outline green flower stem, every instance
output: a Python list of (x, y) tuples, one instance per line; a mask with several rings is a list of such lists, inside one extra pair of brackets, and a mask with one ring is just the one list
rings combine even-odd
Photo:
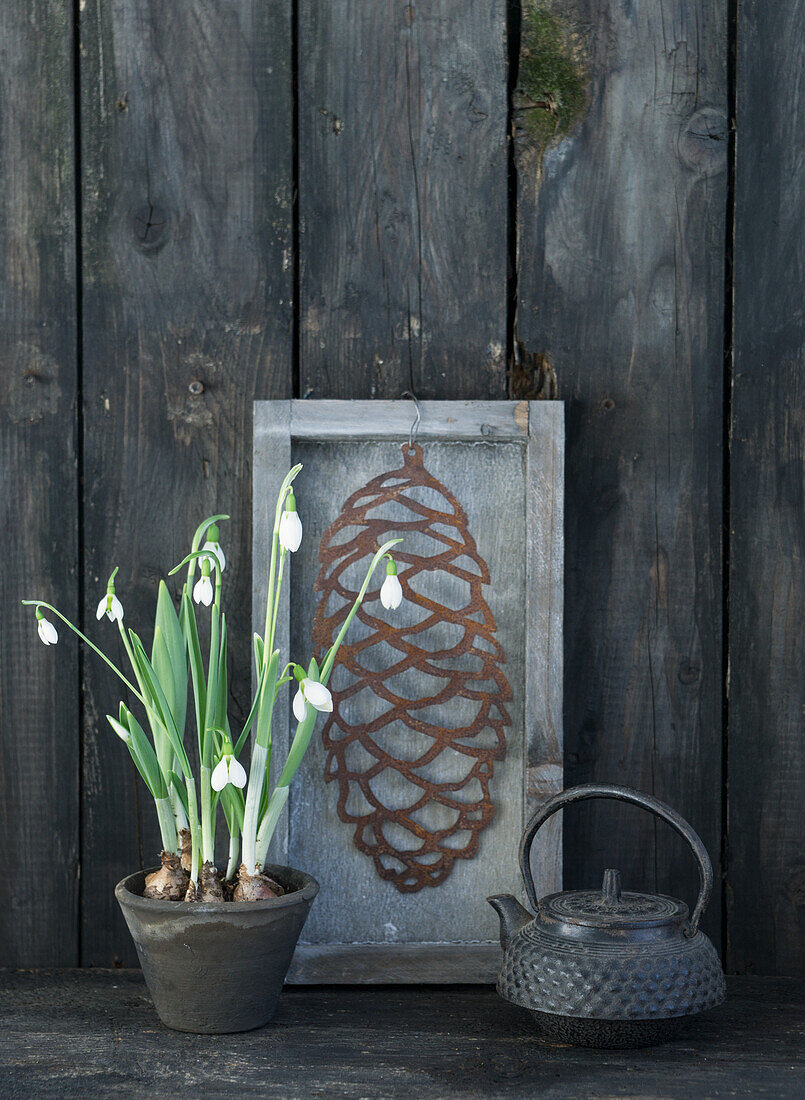
[(226, 871), (226, 881), (231, 881), (234, 877), (238, 868), (239, 839), (236, 833), (230, 835), (228, 863)]
[[(289, 488), (302, 467), (298, 463), (287, 473), (278, 493), (272, 535), (261, 672), (258, 686), (259, 700), (255, 716), (257, 727), (253, 745), (242, 830), (243, 861), (250, 873), (256, 873), (255, 851), (260, 804), (264, 786), (268, 782), (267, 773), (271, 750), (271, 719), (277, 693), (276, 684), (276, 660), (274, 656), (273, 643), (277, 620), (280, 589), (286, 552), (282, 549), (278, 570), (279, 526), (283, 507)], [(274, 660), (274, 672), (271, 684), (268, 684), (268, 670)]]
[(178, 852), (177, 835), (176, 825), (170, 797), (155, 798), (155, 802), (161, 835), (163, 849), (168, 852)]
[(214, 862), (214, 819), (210, 781), (211, 772), (209, 768), (202, 764), (200, 768), (201, 833), (202, 862)]
[(261, 697), (263, 680), (265, 676), (265, 672), (261, 667), (258, 671), (258, 682), (257, 687), (250, 711), (239, 737), (235, 745), (234, 752), (235, 757), (239, 759), (240, 754), (258, 713)]
[(200, 844), (201, 840), (198, 815), (195, 780), (190, 776), (186, 776), (185, 781), (187, 791), (189, 824), (191, 835), (192, 850), (190, 879), (193, 886), (197, 884), (200, 865)]
[[(229, 520), (229, 515), (220, 514), (210, 517), (202, 522), (196, 530), (191, 545), (191, 553), (198, 551), (202, 539), (206, 533), (209, 527), (221, 520)], [(195, 558), (191, 558), (188, 567), (186, 584), (190, 586), (195, 569)]]
[(119, 632), (121, 638), (133, 672), (139, 688), (143, 702), (148, 693), (147, 688), (143, 683), (139, 673), (138, 667), (122, 620), (117, 620)]
[(255, 858), (254, 853), (263, 793), (269, 782), (269, 767), (271, 759), (273, 709), (276, 698), (276, 687), (279, 653), (275, 650), (271, 655), (261, 681), (256, 723), (252, 746), (252, 752), (242, 829), (243, 860), (249, 870), (254, 874)]
[[(213, 739), (209, 731), (215, 724), (218, 689), (218, 675), (220, 640), (220, 607), (217, 601), (213, 603), (210, 627), (210, 645), (208, 659), (206, 706), (202, 726), (199, 730), (199, 754), (202, 765), (212, 769)], [(216, 585), (216, 597), (221, 592)]]
[(338, 650), (362, 602), (376, 566), (387, 553), (390, 547), (402, 541), (401, 537), (387, 541), (375, 554), (372, 560), (361, 588), (348, 615), (345, 620), (333, 645), (329, 651), (321, 670), (320, 682), (326, 685), (333, 667)]
[(253, 746), (242, 833), (243, 843), (243, 861), (249, 873), (256, 874), (256, 850), (257, 819), (270, 750), (269, 746), (255, 742)]
[[(181, 562), (168, 571), (168, 576), (174, 576), (184, 565), (189, 563), (188, 570), (198, 560), (207, 560), (210, 562), (211, 570), (218, 567), (219, 561), (216, 554), (211, 551), (205, 550), (196, 550), (190, 552)], [(189, 580), (186, 580), (183, 585), (183, 591), (189, 590)]]
[(268, 643), (269, 632), (274, 612), (276, 559), (279, 542), (279, 525), (283, 507), (288, 490), (296, 476), (302, 468), (301, 464), (296, 464), (284, 479), (279, 492), (275, 512), (275, 519), (272, 532), (271, 556), (269, 572), (265, 627), (263, 636), (265, 641), (264, 656), (264, 663), (269, 659), (272, 650)]
[(131, 630), (130, 635), (133, 642), (133, 649), (140, 665), (140, 671), (148, 685), (148, 696), (153, 700), (153, 704), (143, 700), (143, 704), (147, 709), (150, 720), (162, 725), (170, 739), (182, 772), (185, 777), (192, 777), (193, 773), (183, 744), (181, 735), (177, 729), (165, 694), (137, 635)]
[(256, 864), (261, 868), (265, 865), (269, 846), (274, 834), (280, 816), (289, 797), (289, 786), (277, 786), (272, 794), (258, 832), (255, 855)]
[[(178, 855), (182, 849), (179, 834), (181, 829), (187, 827), (187, 819), (183, 808), (169, 779), (175, 757), (169, 740), (164, 732), (158, 738), (156, 730), (161, 728), (161, 723), (151, 721), (157, 759), (169, 792), (168, 799), (170, 803), (174, 826), (174, 837), (169, 847), (165, 842), (165, 835), (163, 831), (163, 846), (166, 851), (175, 851)], [(143, 682), (122, 620), (117, 620), (119, 633), (136, 680), (143, 698), (149, 694)], [(145, 703), (150, 718), (154, 711)]]
[(272, 543), (266, 609), (266, 618), (264, 632), (264, 663), (266, 659), (265, 653), (271, 653), (268, 643), (269, 633), (273, 615), (275, 567), (278, 542), (278, 524), (276, 521), (274, 527), (272, 534)]
[[(175, 753), (162, 723), (152, 704), (147, 702), (145, 704), (150, 721), (156, 755), (166, 783), (168, 783), (170, 772), (174, 769)], [(150, 696), (148, 686), (143, 680), (128, 637), (122, 622), (118, 620), (119, 632), (134, 674), (143, 697), (147, 700)]]
[(177, 853), (181, 854), (181, 843), (180, 834), (182, 830), (188, 828), (188, 818), (178, 794), (171, 783), (169, 791), (169, 797), (175, 826), (176, 836), (176, 849)]
[(288, 553), (283, 547), (280, 554), (276, 591), (274, 599), (270, 637), (268, 644), (269, 652), (273, 652), (276, 628), (277, 623), (281, 589), (283, 576), (284, 564)]
[(139, 692), (116, 665), (85, 635), (60, 612), (55, 607), (44, 601), (38, 600), (22, 600), (22, 604), (28, 606), (43, 607), (48, 609), (62, 621), (109, 666), (132, 693), (143, 705), (147, 707), (146, 701)]

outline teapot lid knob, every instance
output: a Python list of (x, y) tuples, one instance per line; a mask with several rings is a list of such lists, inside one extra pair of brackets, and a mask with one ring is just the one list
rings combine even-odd
[(607, 869), (604, 873), (602, 887), (602, 894), (605, 901), (608, 905), (617, 906), (621, 904), (621, 881), (620, 872), (616, 869)]

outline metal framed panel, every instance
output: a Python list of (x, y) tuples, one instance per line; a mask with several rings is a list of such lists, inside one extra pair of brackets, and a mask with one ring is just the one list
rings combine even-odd
[[(350, 827), (336, 817), (334, 784), (324, 782), (324, 747), (317, 728), (293, 788), (269, 858), (306, 869), (323, 885), (303, 933), (288, 980), (292, 982), (493, 982), (500, 959), (496, 917), (485, 900), (487, 894), (508, 891), (523, 896), (516, 851), (526, 818), (562, 786), (562, 664), (564, 407), (560, 402), (423, 401), (417, 435), (429, 467), (459, 499), (491, 575), (487, 598), (505, 651), (512, 698), (505, 760), (495, 768), (491, 789), (496, 812), (473, 858), (457, 862), (441, 885), (405, 894), (377, 875), (370, 860), (353, 846)], [(277, 489), (288, 468), (298, 460), (305, 464), (295, 484), (306, 537), (290, 564), (291, 580), (284, 588), (277, 632), (279, 649), (302, 662), (308, 660), (320, 539), (348, 496), (376, 475), (399, 465), (400, 444), (408, 441), (414, 415), (411, 401), (293, 401), (255, 402), (253, 524), (254, 630), (263, 631), (270, 534)], [(561, 887), (561, 824), (546, 830), (533, 857), (536, 882), (544, 894)], [(273, 753), (282, 766), (290, 740), (290, 701), (275, 712)]]

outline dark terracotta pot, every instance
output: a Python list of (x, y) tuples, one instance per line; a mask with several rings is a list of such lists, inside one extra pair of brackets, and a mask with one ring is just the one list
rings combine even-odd
[(185, 903), (142, 898), (146, 871), (130, 875), (117, 885), (115, 893), (135, 943), (144, 976), (161, 1021), (173, 1029), (197, 1033), (224, 1033), (245, 1031), (265, 1025), (273, 1017), (291, 959), (311, 905), (320, 887), (310, 875), (288, 867), (269, 866), (266, 872), (289, 891), (282, 897), (263, 901), (231, 903)]

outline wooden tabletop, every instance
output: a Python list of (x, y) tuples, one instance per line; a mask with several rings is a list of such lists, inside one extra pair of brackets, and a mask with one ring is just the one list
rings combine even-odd
[(503, 1002), (489, 987), (290, 987), (285, 990), (274, 1023), (260, 1030), (239, 1035), (197, 1036), (169, 1031), (158, 1022), (139, 970), (65, 970), (57, 971), (0, 971), (0, 1096), (5, 1098), (204, 1097), (360, 1098), (549, 1097), (656, 1097), (669, 1098), (748, 1097), (801, 1098), (805, 1093), (803, 984), (792, 979), (731, 978), (727, 1004), (692, 1024), (677, 1041), (644, 1051), (599, 1051), (567, 1048), (538, 1039), (525, 1013)]

